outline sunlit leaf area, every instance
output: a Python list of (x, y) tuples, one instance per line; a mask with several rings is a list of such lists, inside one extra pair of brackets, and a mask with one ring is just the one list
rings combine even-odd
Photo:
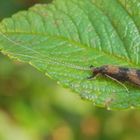
[[(77, 93), (81, 97), (92, 102), (96, 106), (104, 107), (113, 110), (121, 110), (140, 107), (140, 88), (134, 84), (140, 84), (139, 76), (134, 70), (128, 71), (125, 68), (125, 73), (122, 73), (121, 82), (115, 80), (117, 78), (120, 71), (114, 71), (111, 66), (108, 69), (109, 73), (111, 72), (116, 73), (115, 79), (111, 79), (110, 77), (96, 76), (91, 80), (88, 79), (93, 74), (90, 66), (97, 67), (102, 67), (102, 65), (112, 65), (131, 68), (139, 68), (140, 62), (140, 48), (139, 50), (140, 42), (140, 36), (139, 32), (140, 28), (140, 15), (139, 0), (127, 2), (123, 0), (68, 0), (54, 0), (49, 4), (46, 3), (42, 4), (39, 3), (26, 10), (20, 10), (8, 18), (4, 18), (0, 23), (0, 49), (2, 53), (13, 59), (27, 63), (38, 69), (39, 71), (53, 79), (63, 86), (68, 88)], [(125, 76), (126, 81), (122, 82)]]
[[(61, 84), (58, 83), (30, 65), (26, 63), (22, 63), (16, 59), (11, 59), (6, 55), (0, 54), (0, 140), (119, 140), (140, 140), (140, 109), (132, 109), (120, 111), (112, 111), (108, 108), (95, 107), (94, 103), (81, 98), (80, 96), (68, 88), (64, 88)], [(52, 1), (44, 0), (0, 0), (0, 19), (12, 16), (15, 13), (19, 11), (26, 10), (30, 7), (37, 3), (48, 3)], [(104, 106), (110, 105), (110, 98), (104, 102)], [(134, 18), (135, 22), (139, 24), (138, 18)], [(125, 99), (123, 99), (123, 103), (125, 104)], [(139, 102), (139, 99), (136, 100)], [(102, 3), (98, 3), (99, 5)]]

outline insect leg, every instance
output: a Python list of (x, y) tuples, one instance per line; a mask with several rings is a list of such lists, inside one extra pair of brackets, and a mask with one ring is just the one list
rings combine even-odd
[(89, 77), (86, 78), (90, 80), (94, 78), (96, 76), (93, 75)]
[[(91, 80), (92, 79), (97, 75), (92, 74), (89, 78), (88, 76), (87, 79)], [(91, 69), (95, 66), (92, 65), (91, 64), (89, 68)]]
[(87, 79), (92, 80), (101, 74), (99, 74), (98, 72), (98, 74), (90, 76), (91, 77), (87, 77)]
[(122, 83), (114, 78), (106, 74), (104, 75), (106, 76), (114, 81), (115, 81), (121, 85), (125, 88), (127, 92), (129, 92), (128, 88)]
[(90, 64), (90, 68), (93, 68), (95, 66), (91, 65)]

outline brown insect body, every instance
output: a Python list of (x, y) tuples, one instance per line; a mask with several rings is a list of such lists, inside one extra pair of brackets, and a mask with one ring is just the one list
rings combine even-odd
[(93, 76), (90, 78), (94, 77), (99, 74), (111, 77), (112, 78), (121, 82), (123, 82), (127, 81), (139, 86), (140, 86), (140, 70), (136, 69), (130, 68), (119, 67), (111, 65), (102, 65), (104, 66), (92, 68)]

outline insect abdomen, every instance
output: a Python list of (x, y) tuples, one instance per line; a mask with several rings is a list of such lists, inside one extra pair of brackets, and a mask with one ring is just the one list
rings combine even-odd
[(128, 77), (130, 82), (140, 86), (140, 70), (130, 69), (128, 72)]

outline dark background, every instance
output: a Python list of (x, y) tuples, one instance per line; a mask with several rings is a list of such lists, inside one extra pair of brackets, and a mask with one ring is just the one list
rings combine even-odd
[[(10, 60), (7, 56), (0, 54), (0, 140), (140, 140), (140, 110), (114, 111), (110, 111), (105, 109), (94, 107), (90, 102), (84, 101), (76, 94), (67, 89), (65, 89), (59, 85), (55, 84), (57, 82), (50, 79), (29, 65)], [(24, 10), (36, 3), (40, 3), (51, 2), (46, 0), (0, 0), (0, 17), (1, 21), (4, 17), (8, 17), (20, 10)]]

